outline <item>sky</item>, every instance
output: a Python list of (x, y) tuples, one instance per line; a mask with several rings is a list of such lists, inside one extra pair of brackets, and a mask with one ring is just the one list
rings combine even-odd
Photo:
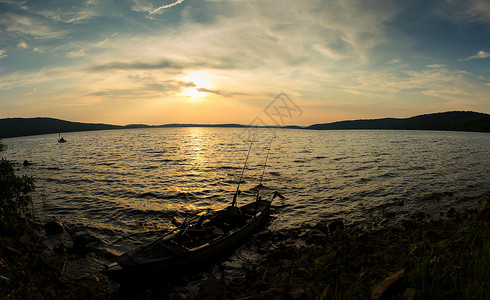
[(80, 122), (125, 124), (212, 123), (307, 125), (352, 119), (366, 119), (388, 117), (408, 117), (428, 113), (462, 110), (490, 113), (490, 0), (484, 0), (245, 0), (36, 0), (0, 0), (0, 118), (21, 117), (51, 117)]

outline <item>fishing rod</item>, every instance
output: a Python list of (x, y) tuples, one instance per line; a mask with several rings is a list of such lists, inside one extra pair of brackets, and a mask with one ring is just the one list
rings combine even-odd
[(276, 128), (273, 133), (269, 143), (267, 154), (265, 160), (264, 165), (260, 179), (260, 182), (258, 186), (258, 192), (257, 190), (256, 200), (259, 201), (260, 199), (260, 190), (262, 186), (262, 183), (265, 171), (267, 164), (268, 159), (272, 143), (273, 140), (275, 136), (275, 130), (278, 128)]
[(232, 205), (233, 206), (235, 206), (237, 197), (240, 192), (239, 187), (240, 189), (240, 184), (241, 184), (245, 169), (247, 165), (248, 160), (251, 150), (253, 144), (255, 140), (257, 130), (257, 126), (256, 126), (253, 137), (250, 144), (248, 151), (241, 174), (236, 191), (233, 198)]

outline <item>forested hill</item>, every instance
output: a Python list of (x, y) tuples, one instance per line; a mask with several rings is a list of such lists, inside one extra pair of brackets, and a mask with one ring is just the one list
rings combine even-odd
[(420, 115), (408, 118), (389, 118), (362, 120), (343, 121), (321, 124), (317, 124), (306, 127), (306, 129), (323, 130), (359, 129), (391, 129), (414, 130), (435, 130), (458, 131), (490, 132), (490, 115), (482, 113), (463, 111), (448, 112)]
[(85, 131), (98, 130), (117, 129), (124, 128), (123, 126), (100, 124), (83, 123), (66, 121), (52, 118), (8, 118), (4, 119), (0, 119), (0, 138), (4, 138), (21, 136), (45, 134), (63, 132)]
[[(389, 118), (366, 120), (343, 121), (323, 124), (317, 124), (306, 127), (290, 126), (284, 128), (323, 130), (350, 129), (395, 129), (418, 130), (438, 130), (490, 132), (490, 115), (482, 113), (457, 111), (422, 115), (404, 119), (396, 118)], [(152, 126), (141, 124), (135, 124), (123, 126), (115, 125), (73, 122), (57, 119), (40, 117), (38, 118), (12, 118), (0, 119), (0, 138), (5, 138), (21, 136), (58, 133), (82, 131), (104, 130), (130, 128), (161, 127), (243, 127), (246, 125), (232, 124), (171, 124)]]

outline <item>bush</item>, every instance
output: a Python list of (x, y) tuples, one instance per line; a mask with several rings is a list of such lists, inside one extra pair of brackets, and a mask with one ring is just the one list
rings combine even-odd
[[(30, 194), (34, 189), (34, 178), (27, 176), (17, 176), (9, 160), (2, 158), (0, 160), (0, 234), (10, 233), (14, 232), (22, 225), (27, 224), (27, 218), (30, 214), (30, 210), (32, 203), (32, 199)], [(0, 140), (0, 150), (3, 149), (3, 145)]]

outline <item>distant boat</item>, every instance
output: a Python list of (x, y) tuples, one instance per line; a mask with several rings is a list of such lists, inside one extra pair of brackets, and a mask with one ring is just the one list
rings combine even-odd
[(63, 138), (65, 137), (61, 137), (61, 135), (59, 132), (59, 137), (58, 141), (59, 143), (63, 143), (68, 142)]

